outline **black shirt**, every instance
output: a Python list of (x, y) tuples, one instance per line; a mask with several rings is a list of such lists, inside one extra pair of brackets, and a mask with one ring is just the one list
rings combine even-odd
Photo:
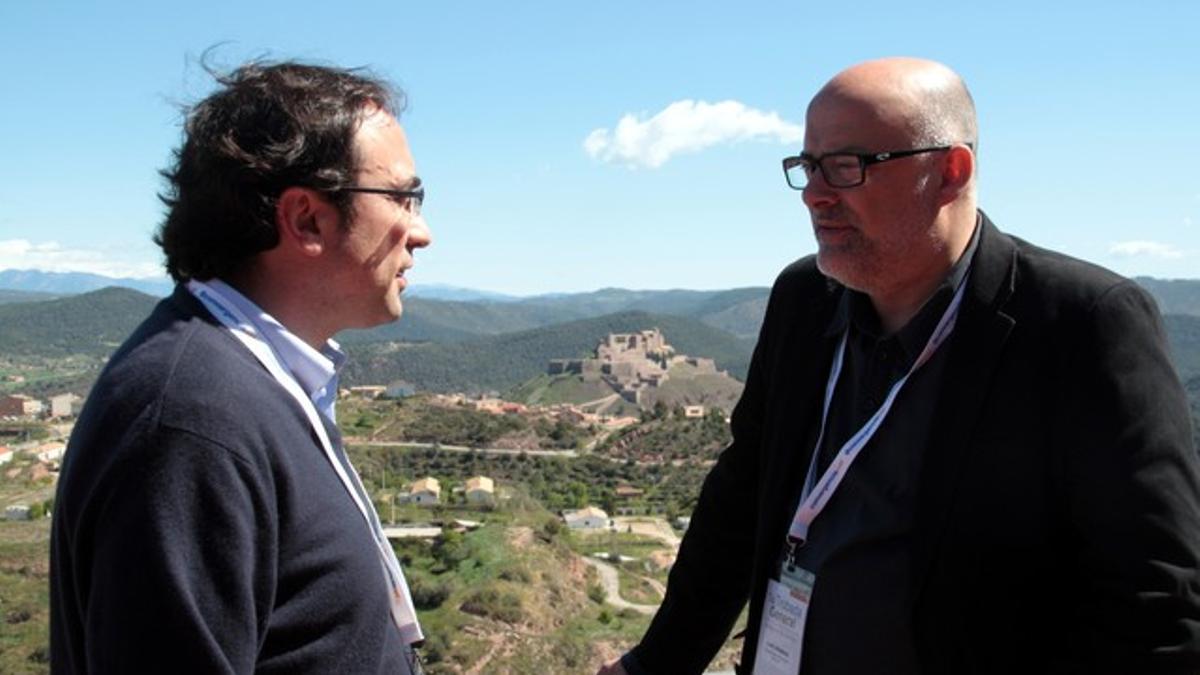
[[(920, 672), (912, 630), (910, 537), (920, 470), (927, 439), (938, 430), (930, 428), (951, 337), (933, 356), (909, 378), (877, 432), (852, 465), (834, 496), (810, 526), (808, 542), (796, 552), (796, 563), (817, 575), (805, 630), (802, 672), (806, 675), (842, 675), (885, 672), (898, 675)], [(834, 337), (848, 331), (843, 367), (834, 392), (817, 464), (817, 479), (846, 441), (865, 424), (885, 400), (893, 384), (910, 370), (952, 299), (958, 284), (965, 278), (977, 244), (978, 230), (947, 278), (910, 322), (893, 335), (885, 335), (868, 296), (847, 289), (828, 332)], [(816, 429), (809, 443), (816, 443)]]

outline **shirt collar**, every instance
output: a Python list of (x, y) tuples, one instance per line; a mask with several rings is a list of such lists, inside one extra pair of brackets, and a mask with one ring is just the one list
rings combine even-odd
[[(975, 227), (967, 247), (951, 268), (946, 277), (913, 318), (894, 335), (911, 361), (919, 354), (952, 298), (955, 291), (966, 275), (978, 247), (980, 232), (980, 220), (978, 214)], [(839, 335), (851, 325), (855, 331), (874, 340), (878, 340), (884, 337), (877, 314), (867, 294), (846, 288), (839, 301), (826, 335), (831, 337)]]
[(332, 419), (332, 401), (336, 398), (338, 373), (346, 361), (346, 356), (336, 341), (328, 340), (319, 352), (290, 331), (276, 319), (236, 289), (221, 280), (213, 278), (205, 283), (222, 298), (232, 304), (248, 318), (261, 337), (273, 350), (281, 363), (315, 404)]

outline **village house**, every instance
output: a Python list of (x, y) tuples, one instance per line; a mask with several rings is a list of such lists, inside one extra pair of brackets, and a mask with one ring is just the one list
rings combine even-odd
[(436, 478), (431, 477), (427, 477), (416, 481), (411, 486), (408, 498), (409, 502), (417, 504), (436, 504), (440, 503), (441, 488), (439, 483)]
[(28, 505), (20, 504), (15, 504), (7, 507), (5, 511), (5, 518), (10, 521), (31, 520), (31, 509)]
[(7, 417), (34, 417), (41, 413), (44, 407), (41, 401), (25, 395), (17, 394), (3, 396), (0, 400), (0, 416)]
[(706, 412), (705, 406), (701, 405), (688, 405), (684, 407), (684, 414), (685, 418), (701, 418), (705, 416)]
[(361, 385), (355, 386), (349, 388), (349, 394), (351, 395), (370, 400), (377, 399), (387, 393), (387, 386), (377, 385)]
[(79, 396), (73, 393), (64, 393), (49, 398), (50, 416), (52, 418), (72, 417), (78, 415), (82, 407), (83, 399)]
[(478, 476), (466, 480), (465, 497), (468, 504), (479, 505), (493, 505), (495, 502), (495, 489), (493, 479), (485, 476)]
[(617, 499), (624, 500), (634, 499), (643, 495), (644, 491), (638, 488), (625, 484), (617, 486), (614, 491), (615, 496)]
[(12, 461), (16, 452), (4, 446), (0, 446), (0, 465), (6, 464)]
[(563, 514), (564, 521), (569, 529), (586, 529), (590, 530), (607, 528), (610, 521), (607, 513), (598, 507), (592, 506), (587, 506), (582, 509), (571, 511), (565, 511)]
[(27, 452), (41, 462), (45, 463), (49, 463), (57, 461), (61, 459), (65, 453), (66, 445), (61, 442), (46, 442), (32, 448)]

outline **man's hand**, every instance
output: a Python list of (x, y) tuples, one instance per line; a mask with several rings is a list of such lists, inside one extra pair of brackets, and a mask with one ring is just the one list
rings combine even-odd
[(603, 665), (597, 673), (597, 675), (629, 675), (621, 663), (620, 658), (605, 665)]

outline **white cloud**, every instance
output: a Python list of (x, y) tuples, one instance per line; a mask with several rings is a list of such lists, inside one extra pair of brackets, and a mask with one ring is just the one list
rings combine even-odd
[(1158, 242), (1142, 240), (1135, 240), (1112, 244), (1109, 248), (1109, 253), (1121, 257), (1149, 257), (1167, 259), (1178, 259), (1184, 257), (1184, 253), (1171, 245)]
[(646, 120), (645, 115), (624, 114), (613, 130), (602, 128), (592, 131), (584, 141), (583, 146), (588, 155), (601, 161), (656, 168), (678, 154), (698, 151), (715, 145), (750, 140), (772, 140), (781, 144), (799, 143), (803, 136), (803, 128), (780, 118), (777, 113), (760, 111), (733, 100), (710, 103), (702, 101), (682, 100), (673, 103)]
[(160, 264), (148, 262), (133, 262), (118, 260), (94, 250), (66, 248), (55, 242), (36, 243), (23, 239), (0, 240), (0, 270), (11, 269), (25, 270), (29, 269), (53, 272), (83, 272), (121, 278), (144, 278), (161, 276), (164, 270)]

